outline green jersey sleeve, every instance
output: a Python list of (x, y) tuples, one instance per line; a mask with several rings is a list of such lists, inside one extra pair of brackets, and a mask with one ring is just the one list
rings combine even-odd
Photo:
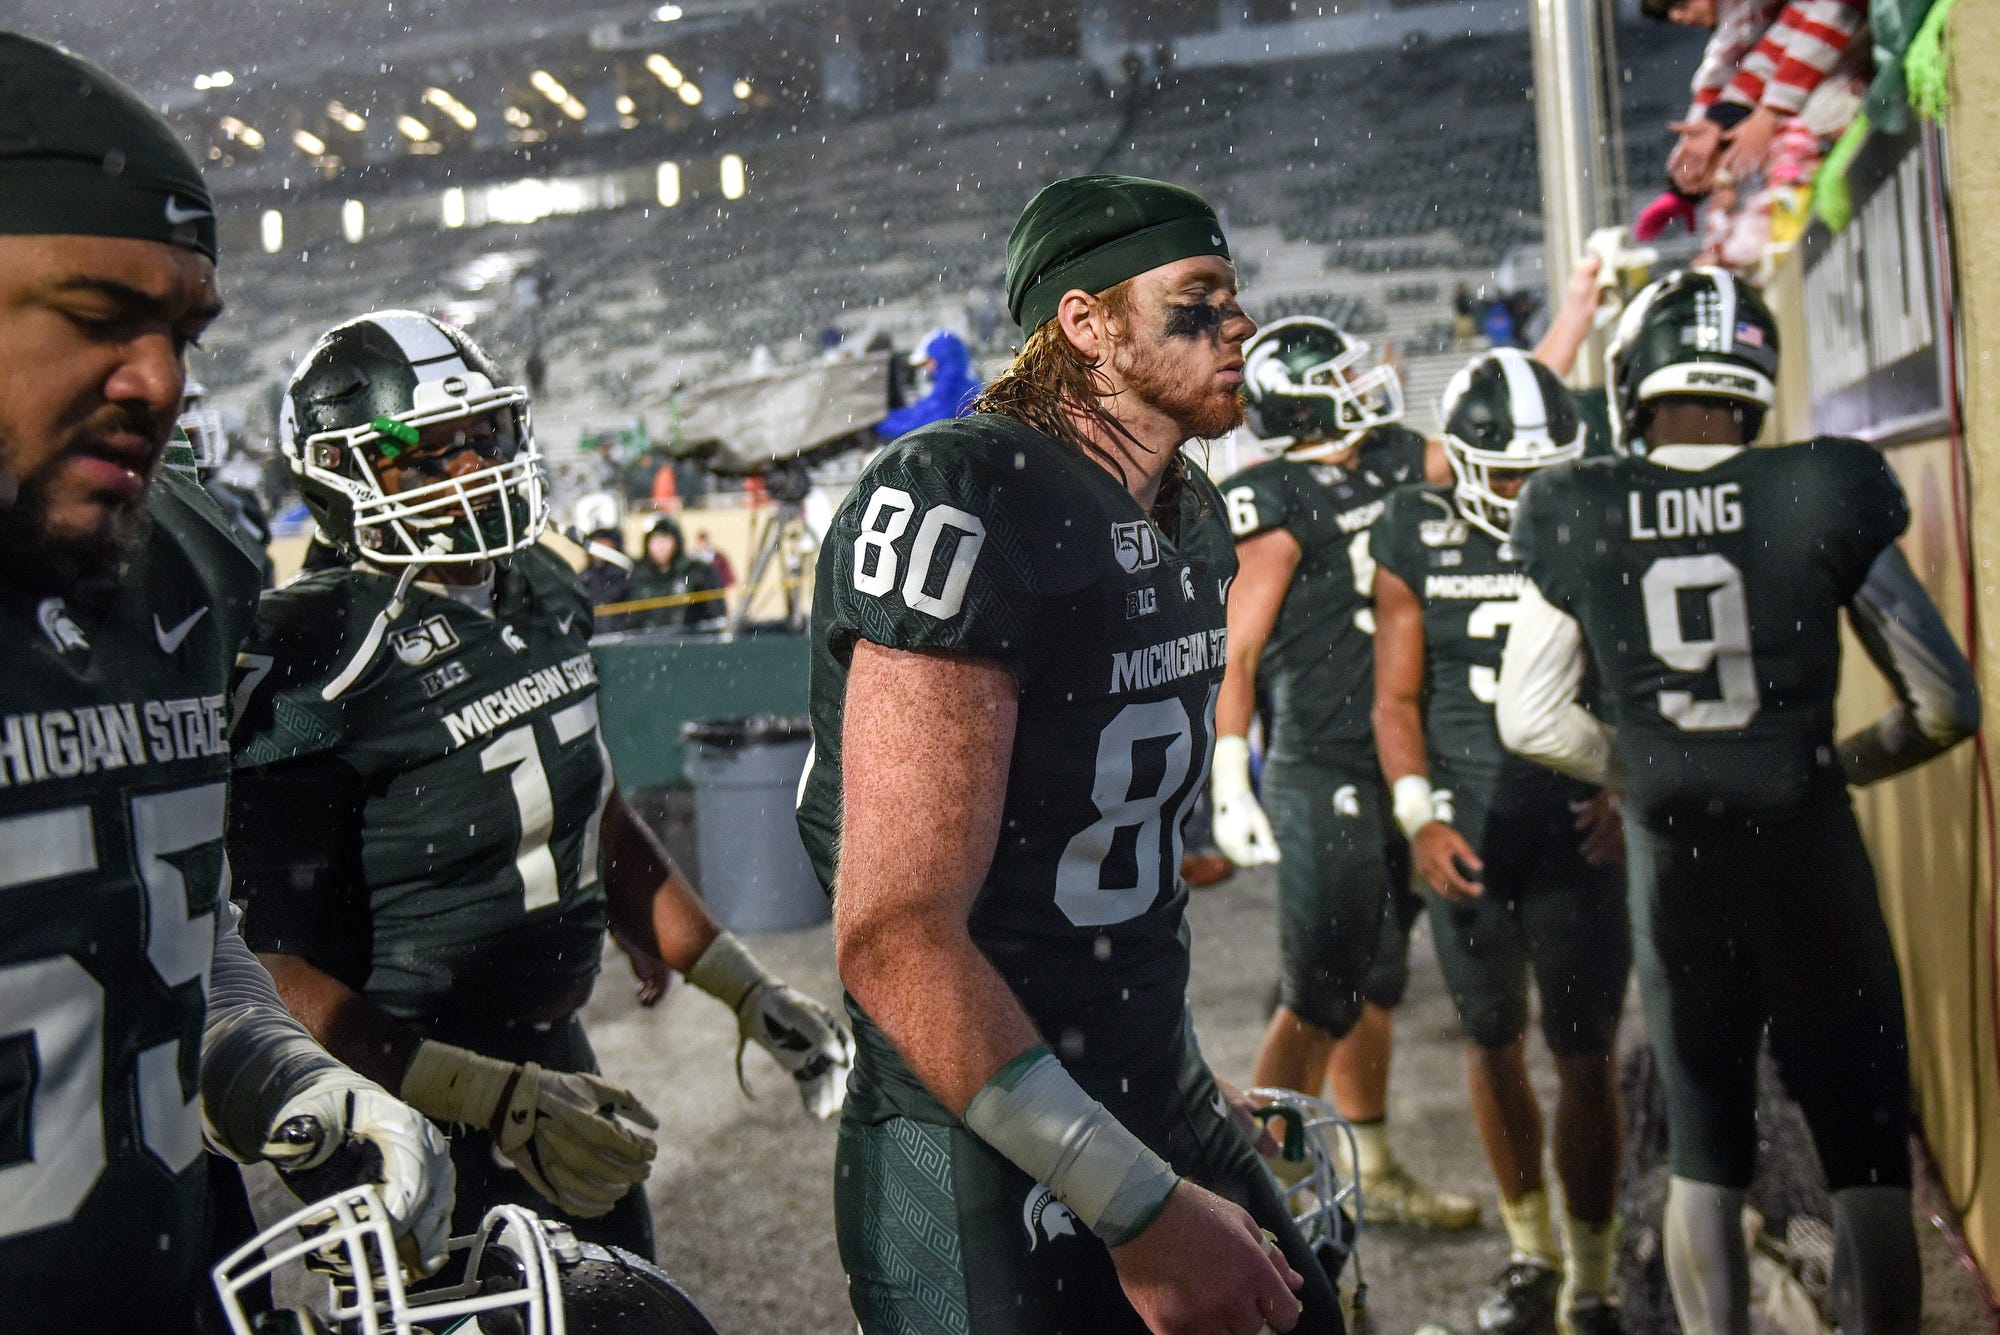
[(1831, 461), (1837, 511), (1845, 511), (1846, 522), (1832, 524), (1830, 542), (1842, 545), (1828, 555), (1834, 558), (1845, 603), (1859, 590), (1876, 558), (1906, 530), (1910, 516), (1904, 489), (1880, 452), (1862, 442), (1841, 438), (1815, 440), (1805, 447), (1817, 455), (1823, 454)]
[(1291, 492), (1280, 469), (1264, 465), (1257, 465), (1231, 476), (1221, 484), (1225, 515), (1232, 535), (1238, 542), (1273, 529), (1287, 528), (1295, 510)]
[(1377, 565), (1393, 574), (1421, 596), (1424, 584), (1423, 563), (1416, 550), (1418, 525), (1427, 519), (1450, 522), (1453, 517), (1448, 508), (1441, 511), (1435, 501), (1422, 488), (1406, 487), (1392, 492), (1386, 498), (1383, 514), (1368, 531), (1370, 555)]
[(1522, 490), (1509, 531), (1512, 548), (1523, 569), (1550, 605), (1573, 615), (1575, 586), (1571, 577), (1578, 564), (1570, 551), (1574, 502), (1570, 474), (1574, 465), (1561, 464), (1535, 473)]
[(341, 651), (356, 652), (346, 631), (350, 618), (357, 613), (336, 583), (337, 572), (327, 572), (266, 595), (259, 604), (255, 625), (237, 658), (231, 694), (233, 715), (231, 745), (235, 767), (245, 769), (339, 751), (348, 739), (344, 703), (322, 699), (321, 687), (345, 665)]
[(1022, 497), (1011, 450), (967, 423), (943, 422), (911, 434), (883, 454), (860, 479), (838, 511), (825, 539), (830, 554), (830, 584), (815, 593), (834, 602), (828, 638), (839, 653), (861, 638), (888, 648), (939, 651), (994, 659), (1025, 683), (1040, 657), (1037, 628), (1047, 622), (1038, 612), (1042, 596), (1030, 544), (1012, 511)]

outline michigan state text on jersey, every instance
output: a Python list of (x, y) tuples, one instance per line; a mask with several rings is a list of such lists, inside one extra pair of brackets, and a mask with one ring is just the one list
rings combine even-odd
[(418, 584), (383, 634), (385, 648), (353, 685), (329, 702), (325, 688), (355, 658), (361, 636), (390, 599), (395, 576), (364, 570), (322, 572), (266, 597), (241, 659), (243, 712), (235, 738), (238, 767), (248, 770), (318, 758), (347, 791), (326, 796), (326, 818), (339, 821), (344, 837), (326, 842), (351, 862), (328, 870), (324, 903), (250, 902), (252, 941), (260, 950), (305, 956), (395, 1016), (455, 1042), (483, 1038), (509, 1018), (566, 1014), (587, 993), (598, 969), (607, 918), (598, 867), (599, 825), (611, 778), (597, 724), (596, 672), (588, 650), (592, 611), (561, 559), (539, 546), (520, 553), (495, 577), (493, 616)]

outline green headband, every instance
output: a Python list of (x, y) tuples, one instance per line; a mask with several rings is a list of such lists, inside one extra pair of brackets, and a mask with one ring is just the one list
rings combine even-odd
[(1215, 255), (1228, 261), (1230, 254), (1217, 214), (1198, 194), (1168, 183), (1129, 176), (1098, 175), (1059, 180), (1035, 195), (1018, 220), (1008, 242), (1006, 281), (1008, 309), (1023, 330), (1031, 332), (1053, 317), (1061, 297), (1071, 289), (1096, 294), (1159, 266), (1198, 255)]

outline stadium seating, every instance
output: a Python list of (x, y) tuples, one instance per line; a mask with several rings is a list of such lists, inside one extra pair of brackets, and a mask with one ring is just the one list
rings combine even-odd
[[(1024, 198), (1052, 177), (1097, 169), (1174, 178), (1206, 192), (1226, 214), (1253, 315), (1320, 314), (1397, 351), (1410, 362), (1412, 419), (1430, 426), (1435, 389), (1466, 352), (1452, 336), (1447, 296), (1461, 280), (1491, 296), (1494, 267), (1509, 250), (1538, 242), (1540, 205), (1525, 36), (1428, 44), (1419, 54), (1353, 53), (1288, 64), (1172, 71), (1120, 98), (1073, 76), (1036, 83), (1032, 116), (971, 94), (891, 113), (833, 115), (771, 144), (738, 146), (751, 164), (747, 198), (616, 209), (517, 226), (401, 231), (265, 256), (229, 257), (230, 315), (199, 371), (221, 405), (262, 429), (274, 387), (324, 320), (389, 303), (431, 309), (466, 322), (514, 365), (539, 344), (549, 370), (541, 414), (545, 442), (560, 457), (584, 431), (644, 416), (657, 437), (668, 432), (673, 387), (746, 362), (760, 346), (779, 362), (816, 355), (830, 326), (856, 346), (883, 333), (905, 348), (938, 323), (967, 326), (969, 294), (1000, 281), (1005, 237)], [(1650, 192), (1662, 150), (1657, 127), (1678, 112), (1684, 71), (1670, 61), (1630, 70), (1626, 159), (1635, 191)], [(546, 300), (531, 309), (515, 305), (510, 275), (527, 267), (547, 274)], [(993, 355), (1014, 331), (1002, 316)], [(1406, 96), (1411, 80), (1424, 82), (1425, 98)]]

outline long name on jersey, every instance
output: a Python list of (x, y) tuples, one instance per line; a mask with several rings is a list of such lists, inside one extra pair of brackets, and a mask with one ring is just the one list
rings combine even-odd
[(1591, 461), (1541, 474), (1524, 491), (1513, 539), (1528, 572), (1551, 603), (1580, 622), (1600, 674), (1635, 807), (1642, 811), (1757, 811), (1790, 808), (1842, 786), (1833, 751), (1833, 704), (1838, 675), (1838, 613), (1861, 586), (1873, 561), (1908, 523), (1902, 489), (1878, 453), (1861, 442), (1831, 438), (1775, 448), (1745, 450), (1701, 470), (1667, 467), (1643, 458)]

